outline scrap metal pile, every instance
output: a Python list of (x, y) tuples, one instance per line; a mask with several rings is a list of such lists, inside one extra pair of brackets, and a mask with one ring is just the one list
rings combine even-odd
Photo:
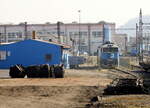
[[(104, 93), (102, 94), (107, 95), (115, 95), (130, 94), (150, 94), (150, 77), (148, 78), (139, 78), (139, 79), (137, 78), (133, 79), (129, 78), (131, 79), (128, 78), (116, 79), (111, 82), (104, 90)], [(144, 75), (148, 76), (147, 74)]]
[(140, 81), (139, 81), (136, 79), (131, 79), (125, 78), (123, 79), (117, 79), (113, 80), (113, 81), (110, 85), (106, 86), (108, 87), (104, 89), (104, 95), (114, 95), (129, 94), (138, 94), (143, 93), (143, 89), (141, 84)]
[(36, 65), (25, 67), (21, 65), (15, 65), (11, 67), (10, 66), (9, 76), (12, 78), (24, 78), (26, 76), (29, 78), (63, 78), (64, 76), (64, 71), (63, 66), (56, 65), (58, 66), (53, 65), (51, 66), (47, 64), (43, 64), (45, 65)]
[(117, 79), (113, 80), (111, 84), (107, 86), (104, 90), (104, 95), (115, 95), (120, 94), (118, 95), (123, 94), (144, 94), (142, 93), (146, 94), (150, 94), (150, 61), (147, 61), (143, 62), (139, 62), (139, 66), (140, 65), (142, 69), (141, 70), (128, 72), (126, 72), (130, 74), (132, 73), (136, 73), (136, 76), (133, 76), (136, 78), (127, 78)]
[(139, 62), (139, 64), (145, 71), (149, 71), (150, 67), (150, 62), (148, 61), (144, 61), (146, 62)]

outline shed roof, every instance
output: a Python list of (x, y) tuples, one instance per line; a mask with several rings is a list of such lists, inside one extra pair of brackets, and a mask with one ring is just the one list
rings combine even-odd
[[(58, 42), (53, 42), (45, 41), (37, 39), (28, 39), (30, 40), (42, 42), (50, 44), (52, 44), (60, 46), (64, 49), (69, 49), (71, 47), (69, 45), (57, 43)], [(6, 45), (15, 43), (17, 42), (11, 42), (7, 43), (1, 43), (1, 45)], [(25, 41), (27, 40), (22, 40)], [(19, 42), (20, 42), (20, 41), (19, 40)]]

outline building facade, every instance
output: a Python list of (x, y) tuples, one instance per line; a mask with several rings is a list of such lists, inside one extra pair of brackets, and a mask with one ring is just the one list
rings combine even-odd
[(106, 24), (110, 26), (112, 30), (111, 31), (112, 34), (115, 34), (115, 23), (111, 23), (103, 22), (104, 21), (97, 23), (71, 23), (67, 24), (61, 23), (60, 26), (60, 37), (58, 37), (58, 28), (57, 23), (55, 24), (27, 24), (27, 25), (23, 23), (16, 25), (0, 25), (0, 36), (1, 34), (0, 42), (10, 42), (19, 41), (32, 38), (32, 31), (36, 31), (36, 36), (39, 40), (40, 39), (48, 41), (50, 40), (53, 41), (58, 41), (58, 39), (60, 39), (62, 44), (63, 43), (64, 43), (73, 47), (72, 48), (73, 53), (76, 53), (80, 51), (82, 53), (86, 52), (90, 54), (90, 55), (94, 55), (97, 51), (98, 46), (99, 46), (102, 44), (103, 40), (103, 28), (104, 24)]
[(122, 53), (126, 53), (127, 51), (127, 45), (129, 45), (127, 37), (127, 34), (114, 34), (116, 35), (112, 35), (112, 42), (116, 44), (119, 48), (121, 52)]

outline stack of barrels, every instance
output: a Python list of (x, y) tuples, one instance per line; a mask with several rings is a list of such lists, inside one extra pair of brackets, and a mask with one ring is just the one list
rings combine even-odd
[(64, 70), (62, 65), (53, 65), (45, 64), (43, 65), (36, 65), (25, 67), (21, 65), (15, 65), (11, 67), (10, 66), (9, 76), (12, 78), (24, 78), (26, 76), (29, 78), (63, 78), (64, 76)]

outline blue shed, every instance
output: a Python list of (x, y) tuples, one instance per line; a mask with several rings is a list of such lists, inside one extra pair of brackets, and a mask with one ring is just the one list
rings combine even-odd
[(5, 44), (0, 45), (0, 69), (7, 69), (11, 66), (17, 64), (22, 64), (24, 66), (34, 65), (47, 64), (53, 65), (56, 64), (61, 64), (62, 59), (62, 55), (63, 45), (58, 44), (51, 42), (47, 42), (39, 40), (34, 40), (30, 39), (28, 40), (20, 41), (15, 43)]

